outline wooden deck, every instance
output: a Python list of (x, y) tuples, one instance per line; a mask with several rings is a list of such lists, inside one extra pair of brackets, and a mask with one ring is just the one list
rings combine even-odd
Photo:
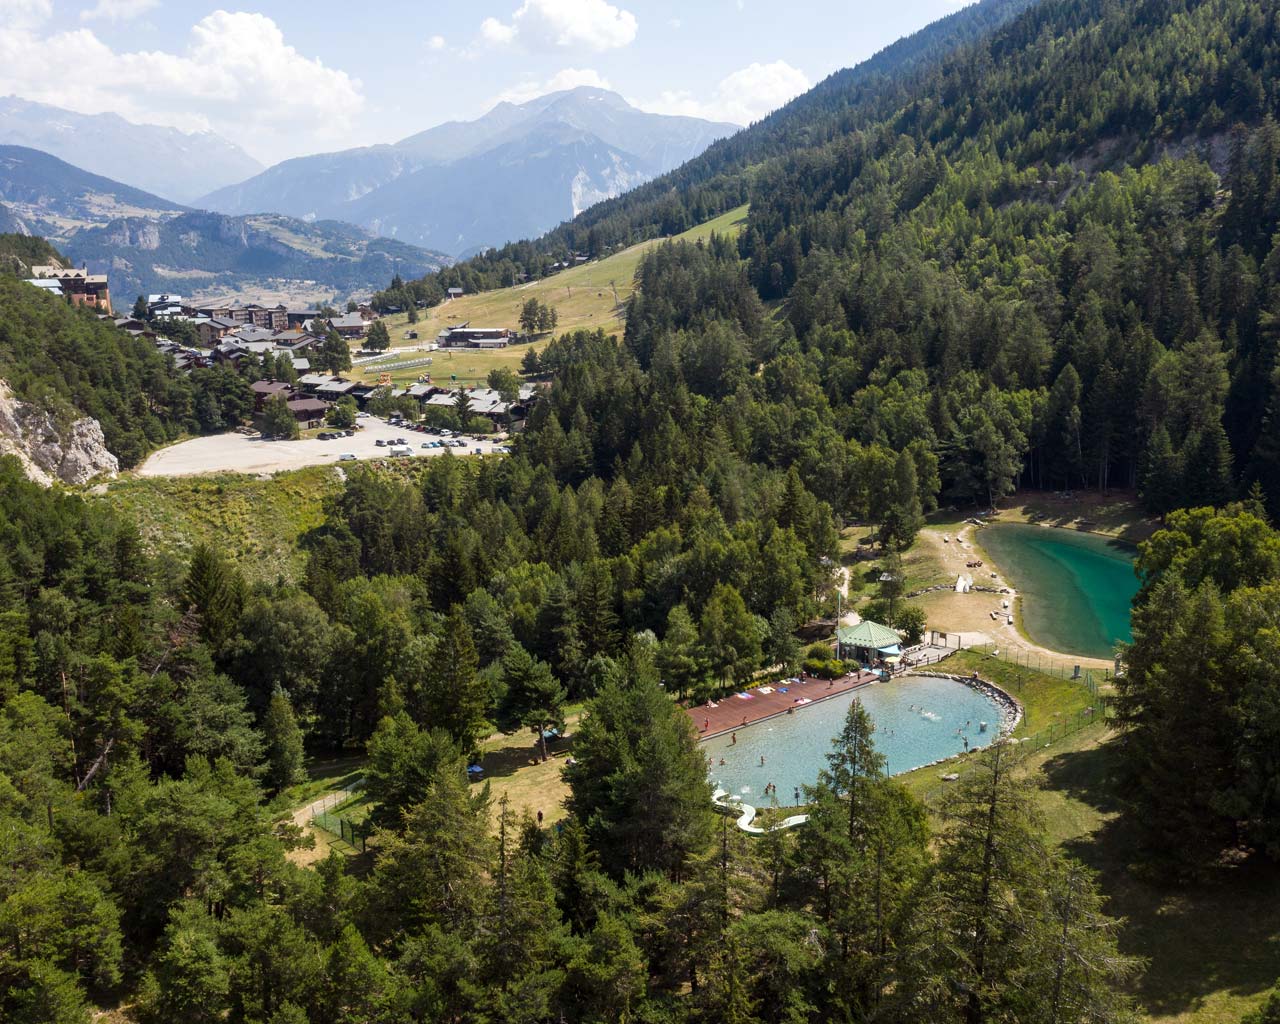
[(772, 685), (770, 693), (761, 693), (759, 688), (745, 692), (751, 696), (747, 700), (733, 694), (720, 700), (716, 707), (705, 704), (696, 705), (687, 709), (702, 740), (732, 732), (737, 729), (796, 710), (802, 710), (805, 705), (797, 704), (798, 700), (805, 698), (814, 703), (843, 694), (877, 681), (879, 677), (869, 672), (860, 672), (829, 681), (811, 678), (797, 682), (786, 682)]

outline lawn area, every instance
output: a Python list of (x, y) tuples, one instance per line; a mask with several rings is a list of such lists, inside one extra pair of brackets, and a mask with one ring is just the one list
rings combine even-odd
[[(1022, 705), (1025, 716), (1013, 733), (1017, 739), (1037, 734), (1044, 738), (1044, 732), (1056, 725), (1063, 730), (1079, 723), (1081, 714), (1086, 708), (1097, 705), (1097, 700), (1083, 682), (1061, 678), (1009, 663), (975, 651), (960, 651), (939, 664), (935, 670), (957, 675), (967, 675), (974, 672), (1013, 695)], [(974, 755), (961, 755), (941, 765), (921, 768), (897, 777), (909, 790), (932, 804), (943, 796), (948, 785), (939, 779), (942, 774), (964, 771), (965, 765)], [(1054, 742), (1050, 750), (1074, 740), (1076, 736), (1067, 736)], [(1084, 734), (1104, 735), (1100, 726), (1090, 726)]]
[[(1134, 983), (1133, 992), (1152, 1024), (1236, 1024), (1244, 1013), (1257, 1006), (1280, 976), (1280, 870), (1255, 864), (1236, 868), (1213, 883), (1183, 888), (1168, 887), (1133, 873), (1143, 857), (1117, 797), (1117, 752), (1113, 731), (1096, 724), (1024, 755), (1021, 769), (1039, 775), (1037, 802), (1050, 840), (1097, 871), (1101, 886), (1110, 901), (1108, 913), (1124, 919), (1119, 941), (1124, 952), (1149, 959), (1147, 969)], [(945, 671), (975, 671), (1019, 697), (1031, 721), (1017, 730), (1019, 736), (1069, 718), (1095, 700), (1082, 684), (1045, 675), (970, 651), (957, 654), (943, 663)], [(958, 770), (965, 760), (958, 757), (946, 767), (926, 768), (898, 777), (917, 796), (928, 796), (935, 806), (946, 790), (937, 777), (947, 770)]]
[(1159, 1024), (1236, 1024), (1242, 1015), (1260, 1004), (1280, 976), (1280, 869), (1259, 865), (1237, 867), (1214, 882), (1179, 889), (1136, 878), (1132, 870), (1142, 857), (1116, 798), (1116, 746), (1109, 733), (1094, 729), (1029, 761), (1043, 775), (1041, 806), (1053, 840), (1098, 872), (1103, 891), (1110, 897), (1109, 913), (1125, 919), (1120, 938), (1122, 951), (1150, 959), (1147, 969), (1132, 989), (1150, 1021)]
[[(636, 245), (598, 261), (584, 264), (544, 279), (505, 289), (464, 296), (420, 313), (418, 322), (411, 326), (405, 313), (384, 318), (394, 347), (431, 342), (445, 326), (469, 321), (475, 327), (516, 327), (522, 305), (531, 297), (558, 310), (558, 329), (539, 341), (495, 351), (405, 352), (402, 358), (355, 368), (365, 379), (376, 380), (381, 372), (389, 372), (397, 385), (414, 382), (421, 373), (430, 372), (434, 381), (448, 381), (451, 375), (468, 384), (484, 380), (490, 370), (503, 366), (517, 369), (528, 347), (540, 348), (549, 338), (575, 330), (601, 327), (610, 332), (621, 332), (623, 306), (634, 290), (634, 277), (643, 255), (661, 241), (653, 240)], [(746, 224), (747, 209), (745, 205), (679, 235), (678, 240), (702, 241), (712, 234), (737, 235)], [(431, 366), (402, 367), (403, 363), (432, 357)], [(419, 342), (406, 341), (405, 335), (408, 330), (418, 331)]]
[(205, 476), (155, 477), (125, 476), (108, 484), (104, 493), (93, 491), (90, 499), (111, 503), (136, 522), (151, 553), (162, 560), (184, 560), (194, 545), (204, 541), (221, 547), (251, 580), (299, 579), (305, 556), (296, 547), (299, 536), (323, 522), (322, 499), (339, 489), (339, 480), (332, 467), (313, 467), (263, 478), (230, 473)]
[(544, 825), (554, 824), (567, 816), (565, 804), (570, 791), (561, 774), (572, 747), (573, 731), (581, 714), (582, 704), (575, 704), (566, 709), (566, 738), (549, 745), (550, 759), (542, 762), (531, 732), (525, 729), (510, 736), (495, 734), (482, 744), (481, 763), (485, 770), (484, 781), (472, 783), (473, 792), (489, 783), (495, 827), (500, 810), (500, 800), (507, 797), (509, 810), (518, 821), (525, 813), (535, 817), (540, 810), (544, 816)]

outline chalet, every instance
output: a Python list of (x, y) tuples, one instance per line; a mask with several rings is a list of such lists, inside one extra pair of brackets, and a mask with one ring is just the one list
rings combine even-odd
[(388, 390), (387, 386), (374, 383), (359, 383), (346, 393), (353, 399), (362, 410), (371, 399)]
[(319, 311), (315, 309), (304, 309), (306, 310), (287, 311), (286, 316), (286, 329), (304, 328), (308, 322), (319, 317)]
[(316, 373), (310, 373), (300, 377), (298, 381), (298, 385), (309, 394), (315, 394), (318, 387), (335, 379), (330, 374)]
[(274, 337), (275, 333), (272, 329), (255, 325), (240, 325), (234, 330), (233, 335), (236, 340), (247, 343), (258, 342), (270, 342)]
[(473, 328), (467, 322), (459, 325), (443, 329), (436, 338), (437, 343), (442, 349), (455, 348), (489, 349), (504, 348), (510, 344), (512, 336), (511, 330), (500, 328)]
[(231, 334), (237, 326), (234, 321), (218, 317), (212, 318), (202, 318), (195, 321), (195, 329), (202, 345), (206, 347), (212, 347), (219, 341)]
[[(514, 402), (506, 402), (498, 391), (486, 388), (463, 389), (468, 398), (468, 406), (471, 414), (491, 419), (495, 424), (511, 426), (517, 430), (525, 419), (537, 393), (533, 385), (522, 385)], [(456, 409), (458, 390), (442, 388), (428, 384), (418, 384), (408, 388), (403, 392), (404, 396), (416, 398), (426, 408)]]
[(367, 323), (358, 311), (329, 319), (329, 324), (342, 338), (362, 338), (367, 330)]
[(314, 391), (316, 397), (330, 401), (334, 401), (348, 394), (359, 385), (359, 382), (348, 380), (335, 376), (325, 383), (317, 386)]
[(464, 293), (464, 289), (460, 287), (449, 287), (446, 292), (447, 299), (450, 300), (462, 297)]
[(278, 348), (296, 352), (302, 351), (312, 347), (319, 341), (308, 333), (298, 329), (290, 329), (275, 332), (272, 339)]
[(284, 395), (288, 400), (294, 396), (294, 387), (287, 382), (270, 380), (253, 382), (250, 387), (254, 397), (255, 412), (261, 412), (269, 401), (278, 395)]
[(322, 425), (330, 403), (314, 398), (299, 397), (287, 401), (288, 408), (300, 425), (306, 428), (318, 427)]
[(32, 278), (39, 280), (55, 280), (60, 284), (62, 293), (73, 305), (86, 306), (111, 313), (110, 297), (107, 274), (89, 274), (86, 269), (65, 269), (56, 265), (38, 265), (31, 268)]

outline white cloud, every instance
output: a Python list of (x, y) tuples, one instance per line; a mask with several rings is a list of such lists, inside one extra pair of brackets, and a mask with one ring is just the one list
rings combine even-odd
[(482, 38), (492, 45), (506, 45), (519, 41), (532, 49), (548, 46), (573, 47), (602, 51), (626, 46), (635, 39), (638, 29), (637, 19), (631, 12), (620, 9), (603, 0), (524, 0), (508, 24), (491, 17), (484, 19), (480, 29)]
[(105, 19), (112, 21), (125, 21), (133, 19), (146, 12), (159, 6), (159, 0), (99, 0), (95, 6), (82, 12), (80, 16), (82, 20)]
[(687, 90), (663, 92), (657, 101), (643, 104), (644, 108), (662, 113), (679, 114), (746, 125), (761, 118), (809, 88), (810, 84), (805, 73), (780, 60), (767, 64), (753, 63), (728, 75), (717, 84), (710, 99), (700, 99)]
[[(0, 95), (13, 94), (87, 113), (113, 111), (128, 119), (189, 129), (212, 129), (240, 143), (257, 156), (270, 162), (320, 148), (351, 144), (350, 133), (365, 104), (361, 83), (347, 74), (301, 54), (286, 42), (279, 27), (265, 15), (217, 10), (196, 23), (182, 52), (115, 52), (88, 28), (49, 32), (29, 19), (20, 23), (0, 17)], [(0, 0), (0, 16), (18, 7), (9, 0)]]
[(494, 98), (493, 103), (504, 101), (519, 104), (547, 94), (583, 86), (605, 89), (612, 89), (609, 81), (593, 69), (564, 68), (545, 81), (526, 80), (504, 91)]
[(438, 34), (430, 37), (428, 44), (429, 49), (436, 51), (440, 51), (444, 49), (446, 45), (446, 41), (443, 36)]
[(4, 0), (0, 0), (0, 30), (26, 30), (33, 29), (45, 23), (52, 15), (52, 0)]
[(516, 31), (513, 26), (506, 25), (492, 17), (487, 17), (481, 24), (480, 32), (484, 41), (492, 45), (508, 45), (515, 39)]

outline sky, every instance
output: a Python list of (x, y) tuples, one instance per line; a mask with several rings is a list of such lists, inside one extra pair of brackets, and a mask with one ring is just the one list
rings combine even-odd
[(837, 70), (859, 62), (895, 40), (961, 7), (966, 0), (799, 0), (787, 4), (750, 0), (387, 0), (372, 4), (342, 0), (247, 0), (244, 7), (179, 0), (0, 0), (0, 92), (87, 113), (115, 112), (131, 121), (218, 132), (268, 165), (296, 156), (397, 140), (445, 121), (474, 119), (502, 100), (518, 102), (561, 88), (584, 84), (611, 88), (642, 109), (747, 125)]

